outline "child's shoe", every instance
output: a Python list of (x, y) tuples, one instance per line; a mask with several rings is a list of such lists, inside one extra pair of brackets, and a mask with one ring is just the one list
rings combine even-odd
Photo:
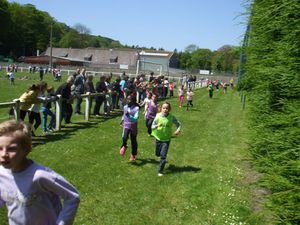
[(124, 156), (126, 151), (126, 147), (124, 146), (122, 147), (121, 147), (120, 151), (120, 155), (123, 156)]
[(134, 155), (131, 154), (130, 159), (130, 161), (135, 161), (135, 159), (136, 159)]
[(158, 173), (158, 176), (161, 177), (163, 176), (163, 173)]

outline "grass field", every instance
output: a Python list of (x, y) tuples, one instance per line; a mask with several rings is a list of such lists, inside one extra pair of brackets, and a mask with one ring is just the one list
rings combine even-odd
[[(144, 118), (140, 112), (138, 142), (138, 154), (136, 162), (129, 162), (129, 151), (123, 159), (119, 154), (122, 129), (119, 125), (120, 119), (120, 114), (116, 113), (110, 116), (93, 118), (88, 122), (84, 121), (82, 116), (73, 116), (73, 123), (65, 127), (60, 131), (47, 136), (36, 137), (33, 141), (34, 149), (30, 157), (40, 163), (51, 168), (65, 177), (78, 188), (81, 195), (81, 203), (74, 223), (80, 225), (124, 224), (133, 225), (183, 224), (198, 225), (249, 224), (267, 224), (264, 219), (262, 211), (252, 211), (255, 206), (253, 200), (255, 185), (249, 177), (251, 173), (247, 149), (248, 131), (246, 127), (246, 111), (243, 111), (238, 93), (230, 88), (227, 94), (215, 93), (215, 97), (209, 100), (207, 90), (202, 89), (195, 92), (194, 101), (194, 107), (190, 112), (178, 107), (177, 98), (169, 99), (173, 107), (172, 112), (182, 124), (183, 128), (182, 133), (171, 141), (164, 177), (157, 177), (159, 159), (154, 154), (154, 139), (147, 136)], [(1, 74), (0, 86), (1, 94), (0, 99), (1, 103), (18, 97), (31, 82), (39, 80), (36, 73), (30, 81), (16, 81), (16, 86), (10, 86), (5, 78)], [(5, 209), (1, 208), (0, 212), (1, 224), (6, 220)], [(7, 110), (1, 109), (0, 116), (2, 121), (7, 118)], [(49, 75), (48, 82), (58, 86)]]

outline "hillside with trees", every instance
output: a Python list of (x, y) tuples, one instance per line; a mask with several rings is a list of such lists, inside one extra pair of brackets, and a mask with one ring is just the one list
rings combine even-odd
[[(38, 10), (34, 5), (30, 4), (21, 5), (15, 2), (10, 3), (6, 0), (0, 0), (0, 24), (1, 28), (0, 45), (0, 56), (11, 58), (15, 60), (22, 56), (31, 56), (36, 55), (38, 50), (42, 54), (50, 45), (50, 35), (52, 32), (52, 46), (60, 48), (85, 48), (89, 47), (102, 48), (125, 48), (146, 49), (164, 51), (163, 48), (156, 49), (152, 47), (142, 47), (137, 45), (129, 46), (121, 44), (120, 41), (98, 35), (91, 35), (91, 31), (87, 26), (78, 23), (71, 27), (62, 22), (58, 21), (46, 12)], [(191, 43), (184, 51), (180, 52), (174, 51), (178, 59), (178, 63), (177, 68), (183, 69), (192, 72), (199, 72), (199, 69), (208, 70), (216, 72), (224, 72), (234, 74), (238, 71), (239, 51), (239, 47), (225, 45), (214, 52), (208, 49), (203, 49)]]
[(29, 56), (36, 55), (37, 49), (41, 52), (45, 51), (50, 42), (50, 33), (52, 28), (52, 41), (53, 47), (61, 47), (84, 48), (89, 47), (116, 48), (125, 47), (119, 43), (121, 42), (105, 37), (91, 35), (88, 28), (81, 24), (77, 24), (72, 27), (69, 26), (64, 23), (57, 21), (46, 12), (41, 11), (35, 8), (35, 6), (30, 4), (21, 5), (15, 2), (9, 3), (5, 0), (0, 0), (0, 18), (1, 16), (0, 24), (1, 28), (0, 45), (0, 55), (9, 56), (16, 59), (20, 56)]

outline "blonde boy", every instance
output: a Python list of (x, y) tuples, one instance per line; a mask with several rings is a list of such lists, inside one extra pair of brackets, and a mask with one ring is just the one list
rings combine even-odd
[[(13, 120), (0, 123), (0, 207), (6, 205), (8, 210), (8, 219), (10, 225), (14, 224), (35, 225), (55, 224), (62, 225), (72, 224), (80, 201), (79, 194), (73, 186), (61, 176), (50, 169), (38, 164), (27, 157), (32, 148), (31, 141), (31, 130), (24, 122), (20, 122)], [(63, 198), (63, 206), (61, 201)]]

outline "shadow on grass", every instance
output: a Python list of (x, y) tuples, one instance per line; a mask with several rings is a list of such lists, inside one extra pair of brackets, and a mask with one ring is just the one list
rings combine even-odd
[(140, 158), (136, 159), (134, 162), (130, 162), (131, 165), (138, 166), (143, 166), (147, 164), (159, 164), (159, 161), (158, 160), (146, 158), (147, 159), (138, 159)]
[(62, 126), (62, 127), (61, 131), (59, 131), (47, 134), (48, 135), (44, 135), (33, 137), (32, 143), (33, 147), (44, 144), (49, 141), (53, 142), (54, 141), (58, 141), (63, 139), (67, 139), (74, 135), (74, 134), (77, 130), (82, 129), (90, 128), (96, 126), (97, 123), (91, 122), (75, 122), (70, 124)]
[(195, 173), (200, 171), (203, 169), (191, 166), (176, 166), (172, 164), (171, 164), (165, 169), (166, 173), (178, 173), (189, 172), (193, 172)]
[[(165, 170), (166, 173), (178, 173), (189, 172), (193, 172), (195, 173), (200, 171), (203, 169), (191, 166), (176, 166), (172, 164), (170, 164)], [(158, 165), (160, 163), (159, 160), (158, 158), (158, 160), (147, 158), (145, 159), (136, 159), (136, 161), (132, 162), (128, 162), (132, 165), (137, 166), (143, 166), (147, 164), (154, 164)]]
[(99, 116), (91, 116), (90, 121), (97, 122), (104, 122), (110, 119), (111, 119), (122, 116), (122, 112), (120, 111), (116, 111), (110, 114), (104, 115), (106, 114), (102, 114)]

